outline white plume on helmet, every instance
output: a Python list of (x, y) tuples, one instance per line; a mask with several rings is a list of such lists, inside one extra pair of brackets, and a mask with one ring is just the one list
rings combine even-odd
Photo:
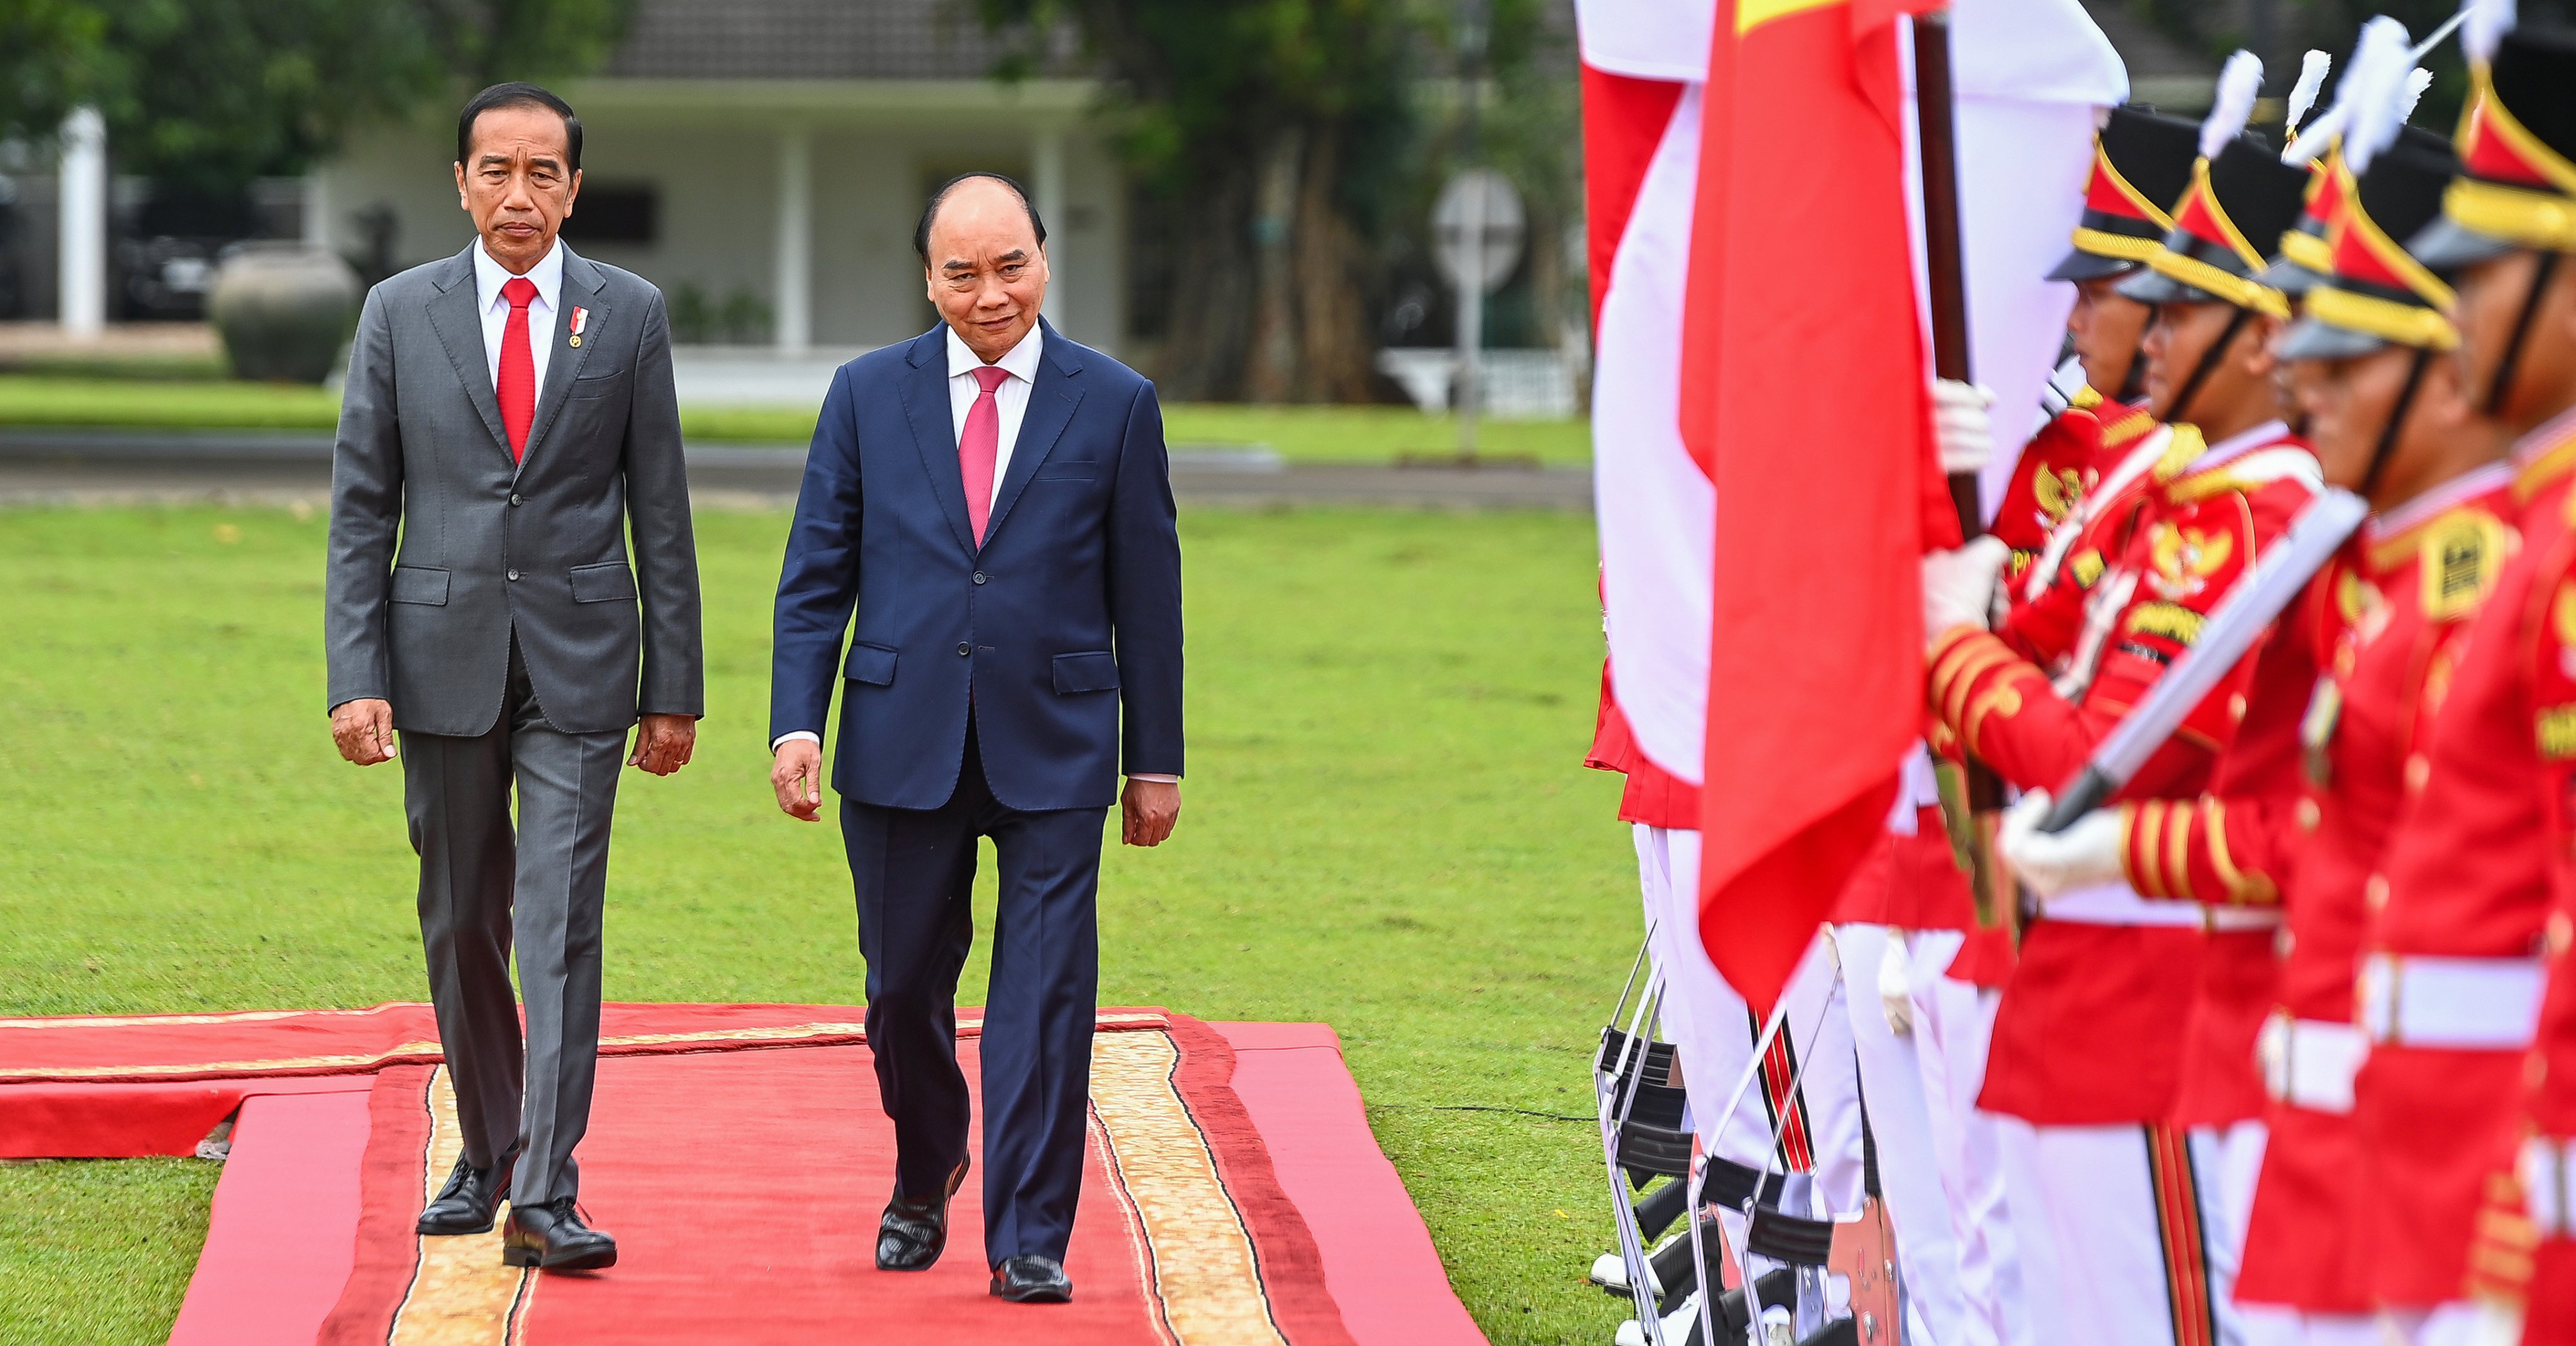
[(2383, 15), (2365, 23), (2339, 92), (2339, 102), (2349, 109), (2342, 144), (2343, 161), (2355, 175), (2362, 173), (2381, 150), (2393, 142), (2403, 121), (2405, 88), (2411, 65), (2408, 34), (2401, 22)]
[(2315, 105), (2332, 63), (2330, 55), (2323, 50), (2309, 49), (2303, 56), (2300, 75), (2287, 98), (2284, 131), (2285, 138), (2294, 135), (2300, 123)]
[(2228, 58), (2220, 74), (2212, 107), (2200, 130), (2198, 146), (2201, 157), (2214, 160), (2229, 142), (2241, 134), (2250, 120), (2263, 79), (2263, 62), (2250, 51), (2239, 49)]
[(2463, 51), (2472, 63), (2482, 65), (2491, 61), (2503, 35), (2516, 26), (2516, 0), (2463, 0), (2462, 12), (2465, 22), (2462, 31)]

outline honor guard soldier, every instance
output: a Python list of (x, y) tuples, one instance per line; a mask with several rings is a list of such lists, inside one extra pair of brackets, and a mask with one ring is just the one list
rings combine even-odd
[(2576, 245), (2576, 44), (2563, 34), (2495, 33), (2474, 10), (2464, 38), (2474, 69), (2473, 99), (2457, 138), (2463, 170), (2446, 191), (2443, 218), (2410, 246), (2415, 259), (2438, 272), (2457, 272), (2461, 365), (2469, 395), (2514, 434), (2512, 495), (2520, 541), (2466, 635), (2427, 746), (2405, 763), (2406, 812), (2379, 870), (2365, 879), (2365, 904), (2373, 913), (2357, 988), (2357, 1017), (2372, 1042), (2356, 1081), (2355, 1118), (2363, 1141), (2364, 1236), (2375, 1295), (2395, 1332), (2408, 1340), (2445, 1341), (2480, 1312), (2464, 1295), (2472, 1240), (2489, 1179), (2516, 1140), (2522, 1082), (2541, 994), (2550, 855), (2542, 736), (2535, 735), (2531, 624), (2548, 624), (2550, 595), (2540, 572), (2564, 545), (2570, 474), (2576, 467), (2576, 292), (2565, 254)]
[[(2500, 1134), (2487, 1116), (2452, 1144), (2405, 1156), (2410, 1168), (2440, 1168), (2443, 1233), (2466, 1242), (2470, 1305), (2436, 1311), (2494, 1323), (2528, 1309), (2521, 1339), (2532, 1346), (2576, 1344), (2576, 1164), (2576, 969), (2568, 952), (2576, 940), (2576, 661), (2576, 540), (2569, 528), (2576, 476), (2576, 213), (2576, 33), (2525, 29), (2504, 35), (2488, 60), (2479, 60), (2471, 19), (2473, 101), (2458, 138), (2465, 171), (2449, 188), (2442, 222), (2426, 245), (2462, 267), (2458, 319), (2467, 344), (2469, 377), (2522, 436), (2514, 449), (2524, 546), (2476, 631), (2432, 765), (2420, 827), (2428, 844), (2452, 829), (2451, 859), (2476, 910), (2452, 908), (2484, 936), (2457, 965), (2479, 981), (2464, 1024), (2487, 1050), (2450, 1052), (2473, 1060), (2477, 1085), (2518, 1084), (2523, 1106)], [(2485, 783), (2502, 789), (2506, 771), (2531, 768), (2535, 787), (2516, 796), (2523, 808), (2472, 829), (2435, 808), (2431, 794), (2452, 784), (2451, 719), (2461, 720), (2458, 749), (2483, 748)], [(2521, 882), (2497, 894), (2496, 857), (2472, 853), (2511, 840), (2510, 861), (2540, 864), (2551, 894), (2545, 914), (2533, 923)], [(2426, 1285), (2460, 1254), (2448, 1244), (2418, 1250)], [(2515, 1038), (2530, 1031), (2529, 983), (2545, 978), (2535, 1042), (2524, 1052)], [(2401, 978), (2414, 945), (2393, 942), (2381, 981)], [(2390, 915), (2417, 893), (2397, 882), (2413, 873), (2391, 872)], [(2484, 1174), (2472, 1175), (2470, 1145), (2486, 1147)], [(2501, 830), (2538, 823), (2542, 841)], [(2390, 1019), (2406, 1017), (2402, 988)], [(2483, 1198), (2487, 1208), (2470, 1217), (2464, 1207)], [(2400, 1115), (2385, 1134), (2393, 1149)], [(2484, 1091), (2463, 1107), (2493, 1101)], [(2473, 726), (2495, 736), (2471, 740)]]
[[(2274, 412), (2269, 344), (2289, 305), (2261, 280), (2268, 258), (2245, 239), (2277, 240), (2299, 214), (2305, 178), (2260, 141), (2240, 134), (2260, 73), (2259, 61), (2232, 59), (2189, 186), (2170, 214), (2176, 225), (2124, 290), (2159, 309), (2145, 344), (2148, 395), (2166, 443), (2117, 508), (2088, 529), (2098, 546), (2067, 561), (2085, 570), (2084, 627), (2057, 682), (2024, 650), (1984, 629), (1986, 597), (1999, 556), (1973, 548), (1925, 559), (1931, 706), (1958, 742), (2023, 789), (2053, 789), (2076, 775), (2097, 743), (2196, 638), (2202, 620), (2313, 494), (2315, 461)], [(2022, 1249), (2041, 1244), (2056, 1266), (2024, 1268), (2034, 1330), (2041, 1338), (2179, 1346), (2215, 1340), (2220, 1309), (2207, 1278), (2211, 1257), (2193, 1159), (2170, 1119), (2183, 1078), (2185, 1027), (2199, 989), (2205, 927), (2268, 947), (2270, 914), (2239, 920), (2109, 883), (2059, 897), (2029, 929), (1997, 1019), (1983, 1105), (2020, 1123), (2006, 1129), (2010, 1199)], [(2233, 736), (2250, 667), (2235, 671), (2131, 783), (2126, 799), (2194, 800), (2206, 789), (2213, 760)]]
[[(2354, 1073), (2368, 1047), (2354, 1021), (2352, 989), (2365, 919), (2363, 884), (2377, 866), (2403, 799), (2404, 764), (2422, 745), (2471, 616), (2502, 566), (2510, 481), (2499, 428), (2468, 402), (2451, 355), (2458, 336), (2443, 316), (2450, 290), (2398, 245), (2434, 218), (2455, 164), (2446, 141), (2409, 136), (2374, 156), (2346, 204), (2301, 320), (2283, 338), (2281, 357), (2303, 363), (2316, 449), (2329, 483), (2365, 495), (2375, 511), (2359, 538), (2312, 580), (2265, 647), (2249, 712), (2207, 795), (2190, 806), (2126, 805), (2057, 836), (2007, 839), (2024, 879), (2047, 891), (2111, 870), (2145, 893), (2284, 910), (2275, 1006), (2260, 1033), (2268, 1132), (2235, 1294), (2246, 1317), (2284, 1323), (2283, 1339), (2362, 1346), (2379, 1340), (2370, 1300), (2367, 1244), (2360, 1234), (2359, 1141), (2351, 1120)], [(2281, 671), (2323, 666), (2311, 689)]]
[(2007, 575), (2018, 582), (2110, 464), (2101, 461), (2112, 442), (2132, 442), (2154, 424), (2138, 407), (2144, 364), (2136, 358), (2151, 310), (2116, 293), (2118, 284), (2143, 266), (2173, 225), (2163, 206), (2182, 196), (2197, 155), (2198, 128), (2189, 122), (2126, 105), (2113, 109), (2098, 134), (2085, 188), (2085, 207), (2067, 253), (2047, 275), (2075, 286), (2076, 297), (2066, 325), (2083, 381), (2062, 410), (2025, 445), (1995, 513), (1990, 532), (2014, 551)]

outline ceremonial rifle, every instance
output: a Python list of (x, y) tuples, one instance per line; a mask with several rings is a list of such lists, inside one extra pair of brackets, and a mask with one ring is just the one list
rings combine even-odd
[(2298, 515), (2282, 538), (2211, 612), (2197, 640), (2182, 653), (2130, 714), (2104, 738), (2078, 776), (2062, 790), (2039, 825), (2040, 832), (2059, 833), (2110, 798), (2134, 776), (2343, 545), (2369, 512), (2368, 502), (2349, 492), (2329, 486)]
[[(1922, 215), (1934, 370), (1939, 379), (1973, 383), (1965, 289), (1948, 10), (1936, 9), (1912, 17)], [(1964, 778), (1936, 757), (1944, 815), (1954, 852), (1969, 873), (1978, 922), (1989, 929), (2001, 925), (2012, 908), (2009, 878), (1994, 845), (2002, 802), (2001, 784), (1989, 766), (1968, 758)], [(1986, 532), (1977, 473), (1950, 473), (1946, 482), (1964, 540)]]

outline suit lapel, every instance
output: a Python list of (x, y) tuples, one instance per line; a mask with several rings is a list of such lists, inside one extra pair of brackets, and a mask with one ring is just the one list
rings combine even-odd
[(1081, 366), (1072, 349), (1042, 319), (1043, 351), (1037, 376), (1032, 386), (1010, 462), (988, 520), (984, 542), (989, 546), (1017, 499), (1063, 433), (1085, 391), (1077, 379)]
[(432, 282), (437, 291), (427, 303), (427, 313), (470, 402), (485, 425), (493, 443), (506, 457), (508, 450), (483, 339), (470, 249), (480, 244), (468, 244), (468, 251), (457, 254)]
[(912, 369), (901, 385), (903, 404), (929, 484), (959, 544), (970, 555), (977, 551), (965, 498), (953, 416), (948, 395), (943, 325), (916, 340), (907, 358)]
[(610, 311), (597, 297), (605, 282), (596, 266), (564, 247), (562, 280), (557, 293), (557, 308), (551, 340), (554, 344), (520, 466), (524, 470), (561, 414), (570, 387), (597, 341), (589, 338), (578, 348), (569, 344), (572, 309), (577, 306), (589, 309), (585, 334), (595, 339)]

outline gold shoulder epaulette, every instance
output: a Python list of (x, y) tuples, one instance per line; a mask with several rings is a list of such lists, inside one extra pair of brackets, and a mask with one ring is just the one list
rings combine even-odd
[(2155, 427), (2157, 422), (2151, 413), (2143, 409), (2132, 409), (2117, 418), (2106, 423), (2102, 430), (2102, 442), (2108, 448), (2118, 448), (2140, 440)]
[(2071, 408), (2079, 410), (2090, 410), (2102, 404), (2105, 400), (2102, 394), (2088, 385), (2079, 387), (2068, 400)]
[(2171, 435), (2164, 451), (2151, 470), (2152, 479), (2160, 483), (2169, 482), (2180, 476), (2207, 451), (2206, 441), (2197, 427), (2187, 424), (2175, 424), (2170, 427)]
[(2176, 504), (2188, 504), (2229, 492), (2249, 492), (2286, 480), (2298, 481), (2312, 491), (2323, 488), (2322, 470), (2313, 455), (2303, 448), (2287, 446), (2257, 450), (2202, 473), (2187, 475), (2166, 485), (2166, 498)]

